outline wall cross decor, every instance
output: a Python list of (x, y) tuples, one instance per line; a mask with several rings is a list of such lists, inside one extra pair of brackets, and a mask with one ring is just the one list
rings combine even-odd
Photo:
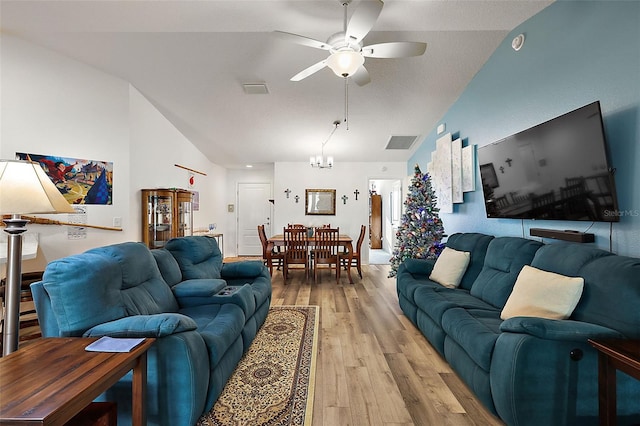
[(358, 196), (360, 193), (357, 188), (354, 192), (355, 196), (355, 200), (357, 201), (358, 200)]
[(343, 204), (347, 205), (346, 204), (346, 202), (348, 198), (346, 195), (344, 195), (340, 198), (343, 200)]
[(300, 198), (297, 194), (294, 198), (295, 198), (295, 202), (298, 203)]
[(291, 191), (291, 190), (287, 188), (284, 192), (286, 194), (286, 198), (289, 198)]

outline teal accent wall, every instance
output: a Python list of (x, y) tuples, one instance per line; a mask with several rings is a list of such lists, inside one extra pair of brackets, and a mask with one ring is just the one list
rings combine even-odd
[[(446, 131), (463, 139), (463, 145), (474, 144), (480, 147), (597, 100), (601, 103), (611, 165), (616, 169), (615, 177), (621, 218), (619, 223), (515, 220), (515, 219), (486, 219), (478, 167), (476, 163), (476, 192), (464, 193), (464, 203), (454, 205), (454, 214), (441, 214), (446, 233), (465, 232), (480, 232), (500, 236), (508, 235), (529, 237), (529, 228), (568, 229), (595, 233), (597, 247), (624, 255), (640, 257), (640, 1), (557, 1), (513, 30), (503, 41), (440, 121), (446, 124)], [(407, 163), (407, 174), (412, 176), (415, 163), (425, 171), (438, 137), (434, 128)], [(511, 48), (511, 39), (523, 32), (526, 38), (523, 48), (517, 52)]]

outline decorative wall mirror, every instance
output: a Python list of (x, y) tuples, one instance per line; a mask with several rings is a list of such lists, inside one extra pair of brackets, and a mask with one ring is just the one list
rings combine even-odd
[(335, 215), (336, 207), (336, 189), (305, 189), (305, 215)]

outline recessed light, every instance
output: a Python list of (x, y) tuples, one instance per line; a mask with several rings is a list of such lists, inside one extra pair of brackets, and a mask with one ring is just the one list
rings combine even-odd
[(248, 164), (244, 167), (249, 168), (253, 168), (253, 165), (249, 164)]

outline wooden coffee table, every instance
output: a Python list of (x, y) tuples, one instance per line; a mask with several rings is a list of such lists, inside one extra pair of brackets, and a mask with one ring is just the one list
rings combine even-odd
[(640, 340), (593, 340), (589, 339), (589, 343), (598, 350), (599, 413), (600, 419), (599, 424), (602, 426), (612, 426), (616, 424), (616, 370), (620, 370), (640, 381)]
[(156, 339), (149, 338), (128, 353), (88, 352), (83, 349), (97, 338), (46, 338), (35, 342), (7, 356), (0, 359), (0, 425), (63, 425), (86, 407), (97, 397), (133, 369), (132, 394), (132, 421), (134, 426), (146, 426), (146, 412), (145, 407), (146, 397), (147, 351)]

